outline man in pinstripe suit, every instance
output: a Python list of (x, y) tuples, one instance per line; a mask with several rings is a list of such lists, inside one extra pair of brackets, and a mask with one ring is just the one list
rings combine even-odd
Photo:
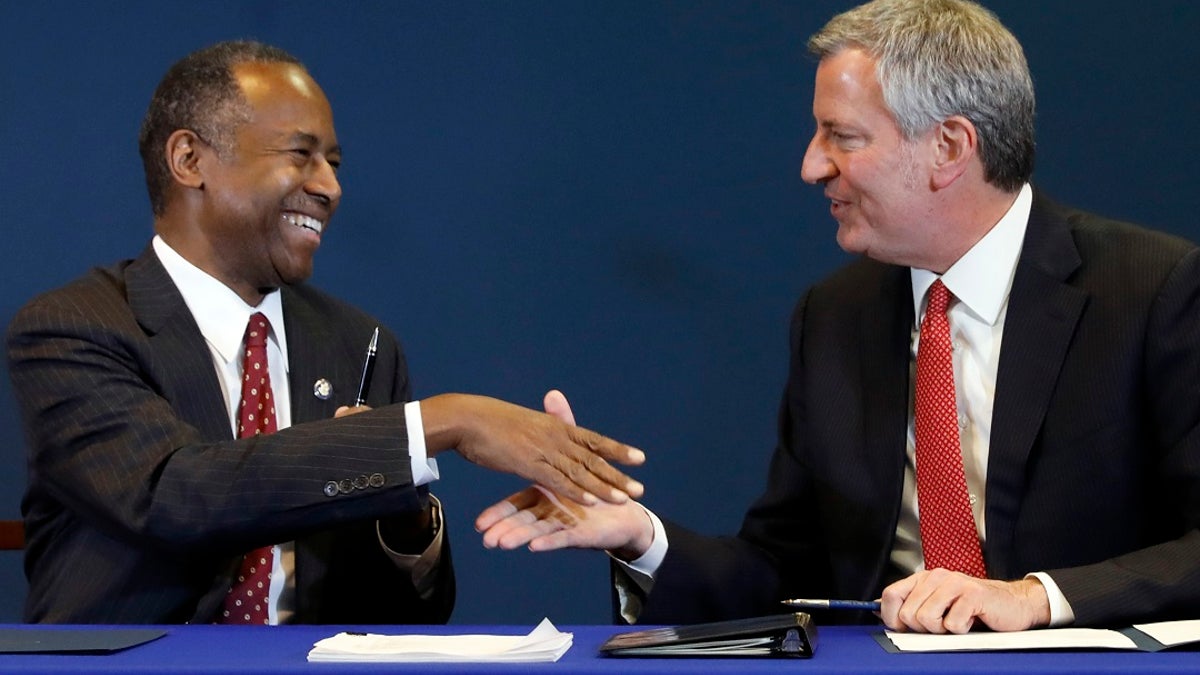
[[(138, 258), (99, 270), (34, 300), (15, 317), (7, 334), (10, 370), (30, 446), (29, 485), (23, 505), (28, 540), (25, 568), (31, 586), (24, 618), (30, 622), (171, 623), (213, 621), (243, 552), (273, 546), (269, 623), (427, 623), (447, 620), (454, 600), (454, 580), (439, 508), (426, 485), (437, 477), (434, 456), (450, 449), (481, 465), (554, 485), (582, 502), (624, 500), (642, 488), (603, 460), (640, 463), (641, 452), (534, 411), (483, 397), (448, 394), (413, 403), (402, 349), (389, 331), (382, 330), (367, 405), (351, 409), (367, 341), (377, 323), (369, 316), (303, 283), (341, 195), (336, 172), (341, 157), (328, 100), (298, 60), (279, 50), (253, 42), (222, 43), (188, 56), (167, 71), (143, 121), (140, 143), (157, 235)], [(248, 317), (260, 313), (271, 322), (266, 360), (275, 395), (278, 433), (234, 441), (233, 426), (239, 399), (242, 340)]]

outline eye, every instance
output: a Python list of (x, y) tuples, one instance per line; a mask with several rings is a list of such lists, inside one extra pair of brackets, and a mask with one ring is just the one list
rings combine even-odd
[(294, 155), (299, 158), (308, 159), (312, 154), (310, 150), (306, 148), (294, 148), (289, 151)]

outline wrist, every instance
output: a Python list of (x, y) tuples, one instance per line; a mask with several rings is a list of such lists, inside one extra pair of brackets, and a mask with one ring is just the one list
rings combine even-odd
[(653, 521), (645, 508), (635, 502), (630, 502), (629, 507), (636, 510), (638, 514), (631, 518), (634, 524), (630, 537), (626, 544), (615, 549), (611, 549), (607, 552), (614, 557), (625, 562), (630, 562), (644, 556), (653, 544), (655, 537), (655, 531)]
[(426, 399), (422, 399), (420, 403), (427, 457), (432, 458), (445, 451), (457, 448), (462, 444), (464, 433), (464, 406), (462, 402), (464, 396), (460, 394), (441, 394)]
[(1019, 586), (1026, 605), (1029, 609), (1030, 628), (1040, 628), (1049, 626), (1051, 622), (1050, 602), (1046, 588), (1037, 577), (1029, 577), (1016, 582)]

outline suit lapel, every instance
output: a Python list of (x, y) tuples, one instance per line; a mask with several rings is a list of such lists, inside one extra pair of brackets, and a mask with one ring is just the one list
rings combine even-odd
[[(864, 541), (893, 541), (901, 504), (906, 450), (910, 353), (913, 318), (910, 275), (907, 268), (892, 267), (887, 269), (879, 294), (880, 301), (864, 307), (860, 315), (862, 380), (863, 385), (866, 456), (875, 459), (865, 463), (873, 485), (878, 486), (881, 510), (889, 516), (872, 524), (880, 530), (868, 533)], [(868, 586), (858, 590), (863, 597), (878, 590), (888, 565), (890, 548), (879, 546)]]
[(233, 437), (224, 395), (214, 369), (211, 353), (181, 295), (150, 246), (126, 270), (126, 281), (131, 309), (150, 340), (153, 363), (152, 370), (162, 389), (162, 393), (185, 421), (197, 428), (204, 440), (225, 440)]
[[(147, 336), (153, 361), (151, 369), (163, 395), (183, 420), (197, 429), (201, 439), (209, 441), (232, 439), (233, 434), (223, 392), (215, 371), (210, 350), (176, 286), (149, 245), (125, 272), (130, 305), (135, 317)], [(220, 571), (215, 570), (212, 586), (201, 596), (190, 622), (203, 623), (211, 621), (217, 611), (240, 561), (240, 556), (227, 560)]]
[(1068, 224), (1049, 201), (1036, 193), (1021, 254), (1014, 277), (1003, 334), (994, 403), (987, 478), (987, 537), (985, 554), (991, 577), (1010, 578), (1015, 572), (1010, 559), (1017, 516), (1024, 491), (1025, 468), (1077, 324), (1088, 299), (1087, 294), (1065, 282), (1081, 262)]
[[(354, 366), (341, 357), (344, 351), (343, 341), (334, 326), (329, 326), (305, 298), (290, 287), (282, 287), (282, 299), (288, 346), (289, 384), (293, 424), (332, 418), (339, 405), (351, 405), (356, 394), (358, 374), (354, 372)], [(315, 384), (322, 379), (332, 384), (332, 393), (324, 401), (315, 394)], [(364, 353), (370, 336), (366, 335), (362, 342)]]

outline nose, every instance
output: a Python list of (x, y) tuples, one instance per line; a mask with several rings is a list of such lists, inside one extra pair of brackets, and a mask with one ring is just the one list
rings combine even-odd
[(323, 157), (319, 157), (315, 163), (315, 167), (313, 171), (305, 185), (306, 192), (332, 207), (336, 207), (340, 199), (342, 192), (334, 167)]
[(815, 184), (828, 181), (837, 175), (836, 167), (825, 151), (818, 133), (814, 135), (807, 147), (802, 163), (801, 172), (801, 177), (806, 183)]

